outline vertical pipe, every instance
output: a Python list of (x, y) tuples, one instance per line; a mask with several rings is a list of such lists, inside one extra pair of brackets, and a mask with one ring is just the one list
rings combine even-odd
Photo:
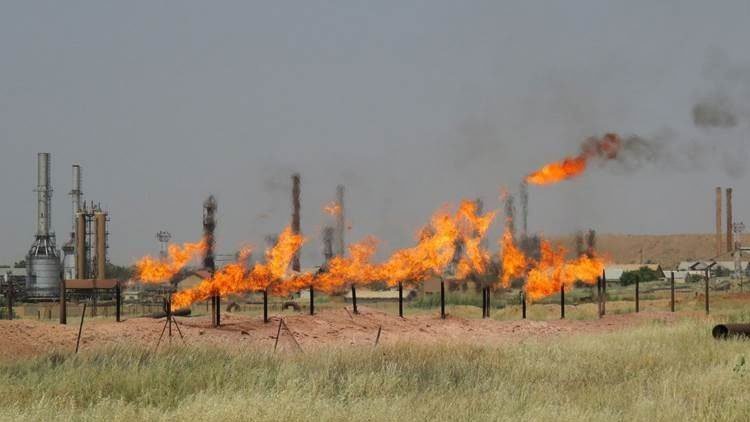
[(86, 213), (82, 211), (77, 214), (75, 240), (75, 252), (76, 260), (75, 271), (77, 279), (84, 279), (88, 278), (86, 251)]
[(72, 177), (73, 187), (70, 193), (72, 200), (72, 232), (75, 233), (77, 224), (76, 219), (77, 213), (81, 211), (81, 202), (82, 196), (81, 183), (82, 179), (81, 172), (81, 167), (77, 164), (72, 164)]
[[(206, 270), (213, 276), (216, 270), (214, 253), (215, 241), (216, 218), (217, 202), (212, 194), (203, 203), (203, 239), (206, 245), (204, 250), (203, 265)], [(217, 328), (220, 324), (218, 317), (220, 310), (217, 299), (217, 294), (213, 293), (211, 299), (211, 310), (212, 326)]]
[(267, 290), (263, 290), (263, 320), (264, 324), (269, 322), (268, 315), (268, 294)]
[(707, 316), (709, 313), (709, 278), (710, 278), (709, 274), (709, 270), (708, 267), (705, 271), (705, 311)]
[(671, 272), (670, 281), (670, 308), (671, 312), (675, 312), (675, 284), (674, 271)]
[(95, 212), (96, 246), (96, 279), (101, 280), (106, 279), (106, 252), (107, 248), (106, 241), (107, 238), (106, 227), (107, 214), (100, 211)]
[(60, 283), (59, 310), (59, 323), (63, 325), (67, 324), (67, 310), (65, 286), (65, 279), (61, 277)]
[(487, 313), (486, 306), (487, 306), (486, 295), (487, 294), (486, 287), (483, 287), (482, 290), (482, 318), (486, 318), (487, 317)]
[(403, 318), (403, 287), (402, 282), (399, 282), (398, 285), (399, 305), (399, 317)]
[(116, 283), (115, 288), (116, 302), (115, 300), (116, 310), (116, 322), (121, 322), (121, 308), (122, 304), (121, 291), (121, 285), (119, 279)]
[(312, 286), (311, 285), (309, 290), (310, 296), (310, 306), (309, 313), (311, 316), (314, 315), (314, 287)]
[(560, 318), (565, 320), (565, 288), (564, 284), (561, 284), (560, 291), (560, 310), (561, 314)]
[[(300, 198), (301, 190), (300, 186), (301, 178), (299, 173), (294, 173), (292, 176), (292, 220), (291, 227), (294, 234), (301, 234), (300, 212), (301, 202)], [(292, 261), (292, 269), (297, 272), (300, 272), (300, 255), (298, 250), (295, 254)]]
[(527, 317), (527, 303), (525, 294), (522, 290), (520, 293), (521, 304), (522, 308), (522, 319), (526, 319)]
[(490, 287), (487, 287), (486, 302), (486, 308), (487, 316), (489, 319), (490, 315), (491, 297), (491, 292)]
[(38, 196), (37, 213), (37, 236), (48, 236), (50, 225), (50, 200), (52, 191), (50, 185), (50, 153), (38, 153), (38, 179), (37, 192)]
[(440, 284), (440, 315), (441, 319), (445, 319), (446, 318), (445, 309), (445, 293), (444, 282), (442, 278), (441, 277)]
[(596, 303), (597, 313), (601, 319), (602, 315), (602, 277), (600, 276), (596, 278)]
[(733, 228), (733, 188), (726, 188), (726, 211), (727, 215), (726, 230), (726, 251), (731, 253), (734, 249)]
[(635, 312), (638, 313), (639, 313), (639, 281), (640, 277), (638, 277), (637, 279), (636, 277), (635, 290)]
[(15, 295), (14, 289), (14, 285), (12, 280), (10, 277), (6, 279), (7, 284), (6, 288), (7, 300), (7, 307), (8, 313), (7, 320), (13, 320), (13, 309), (14, 293)]
[(353, 307), (353, 312), (354, 314), (358, 314), (357, 302), (355, 285), (353, 284), (351, 284), (352, 301)]
[(607, 292), (607, 284), (606, 273), (604, 269), (602, 272), (602, 294), (603, 292), (602, 299), (602, 316), (606, 315)]
[(522, 238), (525, 239), (528, 233), (528, 184), (525, 180), (520, 183), (519, 195), (521, 204), (522, 212), (522, 222), (521, 220), (522, 228)]
[(216, 293), (216, 325), (217, 327), (221, 325), (221, 297), (220, 293)]
[(344, 256), (345, 252), (345, 219), (344, 196), (344, 185), (337, 185), (336, 200), (338, 207), (338, 212), (336, 215), (336, 224), (335, 228), (336, 234), (336, 254), (339, 256)]
[(715, 255), (718, 256), (722, 254), (722, 229), (723, 231), (722, 222), (722, 187), (716, 187), (715, 210), (716, 228), (715, 226), (716, 244), (716, 248)]

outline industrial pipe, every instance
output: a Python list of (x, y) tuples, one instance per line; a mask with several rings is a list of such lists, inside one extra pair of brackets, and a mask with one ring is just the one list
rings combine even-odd
[(354, 314), (358, 314), (357, 302), (355, 285), (353, 283), (351, 286), (352, 298), (353, 312)]
[(441, 277), (440, 286), (440, 293), (441, 319), (445, 319), (446, 318), (445, 309), (445, 293), (444, 282), (442, 278)]
[(403, 287), (402, 282), (399, 282), (398, 285), (399, 306), (399, 317), (403, 318)]
[(712, 333), (713, 337), (717, 339), (725, 339), (731, 337), (750, 337), (750, 324), (721, 324), (717, 325), (713, 328)]
[(314, 315), (314, 287), (312, 286), (311, 285), (309, 290), (310, 294), (310, 308), (309, 313), (311, 316)]
[(522, 319), (526, 319), (527, 315), (527, 305), (526, 301), (525, 294), (522, 290), (520, 293), (520, 297), (522, 310)]
[(671, 312), (675, 312), (675, 284), (674, 271), (671, 272), (670, 281), (670, 306)]
[(635, 312), (638, 313), (640, 309), (639, 304), (639, 283), (640, 277), (639, 275), (636, 279), (635, 288)]
[(709, 281), (710, 277), (709, 274), (709, 270), (708, 267), (705, 271), (705, 309), (706, 315), (708, 315), (710, 311), (709, 306)]
[(264, 324), (269, 322), (268, 315), (268, 293), (267, 289), (263, 291), (263, 320)]
[(121, 290), (120, 281), (117, 281), (115, 288), (116, 302), (116, 322), (121, 322), (121, 306), (122, 302), (121, 297)]
[(565, 291), (564, 284), (561, 284), (560, 293), (560, 308), (561, 314), (560, 318), (565, 320)]
[(66, 301), (65, 280), (61, 277), (60, 284), (60, 296), (59, 301), (60, 299), (59, 308), (59, 323), (64, 325), (67, 324), (67, 316)]
[(489, 286), (487, 287), (486, 288), (487, 291), (486, 296), (486, 312), (488, 319), (490, 316), (491, 296), (491, 291)]
[(486, 287), (482, 287), (482, 318), (487, 318), (487, 289)]

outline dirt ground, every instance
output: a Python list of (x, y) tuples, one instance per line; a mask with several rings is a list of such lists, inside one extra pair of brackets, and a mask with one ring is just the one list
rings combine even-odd
[[(601, 320), (505, 321), (457, 318), (449, 316), (446, 320), (441, 320), (435, 315), (410, 316), (404, 319), (392, 314), (361, 306), (359, 315), (354, 315), (346, 308), (324, 310), (314, 316), (302, 314), (284, 316), (278, 348), (282, 350), (308, 350), (322, 346), (339, 346), (344, 347), (374, 345), (377, 340), (381, 344), (409, 341), (421, 343), (453, 342), (494, 345), (534, 338), (542, 338), (570, 333), (591, 333), (617, 330), (656, 320), (671, 322), (680, 316), (666, 312), (643, 312), (639, 314), (608, 315)], [(226, 313), (222, 315), (222, 325), (219, 329), (210, 328), (210, 317), (176, 317), (187, 344), (242, 348), (250, 346), (273, 349), (279, 329), (281, 317), (272, 315), (270, 323), (264, 324), (262, 318)], [(65, 326), (52, 323), (29, 320), (4, 321), (0, 322), (0, 359), (14, 359), (42, 354), (54, 350), (63, 352), (75, 350), (78, 322), (71, 321)], [(117, 345), (140, 345), (154, 348), (165, 325), (165, 319), (133, 318), (120, 323), (109, 320), (93, 320), (84, 322), (80, 349), (84, 350)], [(182, 343), (176, 328), (173, 327), (172, 345)], [(163, 343), (170, 343), (166, 333)]]

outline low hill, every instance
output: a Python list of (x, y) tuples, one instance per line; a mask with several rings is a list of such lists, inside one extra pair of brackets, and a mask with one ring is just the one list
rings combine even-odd
[[(715, 257), (715, 238), (713, 234), (684, 234), (650, 235), (610, 234), (597, 234), (597, 250), (609, 257), (612, 262), (621, 264), (632, 263), (646, 263), (651, 262), (661, 264), (664, 269), (675, 268), (680, 261), (689, 260), (707, 259)], [(560, 244), (570, 251), (575, 251), (575, 235), (552, 238), (553, 242)]]

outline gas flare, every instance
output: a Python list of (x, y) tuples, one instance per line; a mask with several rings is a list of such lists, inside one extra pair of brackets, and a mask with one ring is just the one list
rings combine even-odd
[(324, 211), (330, 215), (332, 216), (336, 216), (340, 214), (341, 214), (342, 208), (340, 204), (336, 201), (332, 201), (330, 202), (324, 206)]
[(150, 256), (145, 256), (136, 262), (137, 277), (144, 282), (153, 283), (167, 282), (189, 263), (193, 259), (203, 252), (207, 245), (204, 239), (199, 242), (193, 243), (186, 243), (181, 246), (173, 244), (169, 245), (167, 259), (157, 259)]
[(561, 248), (554, 249), (548, 241), (543, 241), (541, 245), (541, 258), (529, 272), (525, 288), (529, 298), (534, 300), (558, 293), (563, 285), (568, 290), (577, 280), (589, 284), (594, 284), (604, 268), (604, 260), (595, 256), (590, 257), (586, 255), (581, 256), (571, 261), (565, 262), (565, 250)]
[(249, 253), (249, 248), (238, 262), (230, 264), (218, 271), (209, 279), (205, 279), (197, 287), (176, 293), (172, 298), (172, 308), (176, 309), (188, 306), (197, 301), (206, 299), (213, 294), (226, 294), (268, 290), (277, 294), (282, 294), (287, 287), (287, 283), (282, 282), (287, 275), (289, 266), (293, 257), (304, 242), (304, 238), (287, 227), (280, 235), (277, 244), (265, 251), (266, 262), (257, 264), (248, 272), (244, 263)]
[(527, 269), (530, 261), (516, 245), (512, 234), (509, 230), (505, 230), (501, 239), (500, 245), (502, 256), (502, 274), (500, 280), (503, 287), (509, 287), (512, 280), (523, 276)]
[(465, 255), (459, 260), (455, 275), (460, 278), (465, 278), (473, 274), (485, 273), (490, 262), (490, 254), (482, 244), (488, 230), (496, 215), (495, 211), (488, 212), (483, 215), (478, 215), (478, 204), (474, 201), (463, 201), (459, 207), (458, 215), (462, 238), (465, 249)]
[(619, 136), (613, 133), (609, 133), (600, 138), (588, 138), (581, 146), (581, 151), (577, 156), (567, 157), (562, 160), (546, 164), (538, 170), (528, 175), (525, 180), (529, 183), (539, 185), (546, 185), (553, 184), (576, 177), (581, 174), (586, 170), (589, 160), (596, 158), (604, 160), (608, 160), (616, 158), (621, 146), (621, 140)]
[(327, 266), (327, 270), (316, 277), (313, 283), (315, 288), (327, 293), (335, 293), (341, 291), (347, 284), (368, 284), (379, 280), (381, 276), (381, 270), (377, 265), (370, 262), (371, 258), (375, 254), (378, 242), (376, 238), (372, 237), (367, 237), (363, 241), (349, 245), (349, 257), (345, 257), (337, 256), (331, 259)]

